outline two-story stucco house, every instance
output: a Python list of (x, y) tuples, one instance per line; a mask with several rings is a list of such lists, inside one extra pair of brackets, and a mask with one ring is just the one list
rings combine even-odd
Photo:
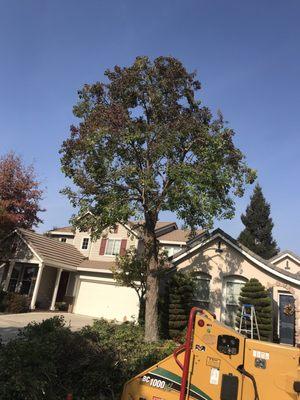
[[(138, 232), (134, 230), (133, 225), (129, 223), (125, 226), (118, 224), (115, 230), (106, 230), (97, 241), (91, 241), (89, 233), (76, 231), (70, 227), (58, 228), (48, 232), (47, 236), (20, 229), (13, 232), (1, 245), (11, 249), (11, 256), (0, 263), (0, 281), (5, 290), (27, 294), (31, 300), (31, 309), (47, 309), (54, 310), (57, 302), (66, 301), (69, 305), (69, 310), (75, 313), (122, 321), (127, 319), (136, 318), (138, 314), (138, 298), (133, 289), (116, 285), (111, 271), (117, 254), (122, 254), (133, 245), (137, 249), (141, 243)], [(175, 222), (157, 222), (156, 233), (161, 246), (168, 251), (174, 270), (194, 271), (198, 289), (195, 302), (215, 312), (217, 318), (231, 325), (235, 317), (240, 290), (247, 280), (255, 277), (269, 289), (274, 301), (274, 325), (281, 342), (292, 344), (295, 340), (300, 343), (299, 331), (300, 327), (300, 257), (288, 251), (283, 252), (269, 260), (262, 259), (221, 230), (211, 232), (199, 231), (194, 239), (189, 240), (188, 232), (180, 229)], [(285, 313), (286, 305), (292, 305), (294, 311), (292, 315)]]

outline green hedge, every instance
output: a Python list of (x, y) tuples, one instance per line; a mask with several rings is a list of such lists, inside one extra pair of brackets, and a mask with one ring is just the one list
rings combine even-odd
[(118, 399), (124, 383), (138, 373), (170, 354), (176, 346), (173, 341), (166, 341), (153, 344), (148, 344), (143, 341), (143, 329), (133, 323), (115, 324), (102, 320), (95, 322), (93, 326), (87, 327), (78, 332), (72, 332), (69, 328), (62, 317), (54, 317), (39, 324), (35, 323), (29, 325), (23, 329), (17, 338), (0, 346), (0, 400), (65, 400), (67, 393), (72, 393), (75, 400), (111, 400)]
[(15, 314), (16, 313), (24, 313), (29, 311), (29, 307), (30, 303), (28, 296), (22, 295), (18, 293), (9, 293), (2, 290), (0, 292), (0, 311), (3, 312)]
[(195, 285), (194, 281), (191, 275), (178, 272), (173, 275), (169, 282), (169, 296), (168, 305), (169, 309), (168, 322), (168, 327), (169, 337), (170, 337), (178, 341), (182, 341), (188, 321), (190, 310), (193, 304)]
[(271, 298), (264, 286), (256, 279), (253, 278), (248, 281), (241, 290), (240, 298), (239, 300), (240, 304), (239, 313), (237, 319), (237, 326), (239, 326), (240, 321), (241, 309), (243, 304), (251, 304), (254, 306), (257, 318), (258, 326), (261, 340), (265, 340), (270, 341), (272, 337), (272, 309)]

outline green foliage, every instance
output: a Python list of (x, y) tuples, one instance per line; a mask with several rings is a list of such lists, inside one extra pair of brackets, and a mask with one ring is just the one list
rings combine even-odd
[(9, 313), (15, 314), (16, 313), (25, 313), (29, 311), (30, 300), (27, 296), (19, 294), (20, 293), (7, 293), (3, 292), (2, 297), (1, 307), (4, 312)]
[(81, 332), (73, 332), (66, 326), (63, 317), (54, 317), (39, 324), (35, 323), (29, 325), (21, 332), (17, 338), (0, 346), (0, 399), (5, 400), (15, 399), (20, 400), (58, 400), (65, 399), (67, 393), (73, 393), (74, 399), (83, 400), (109, 400), (118, 398), (124, 383), (135, 374), (146, 368), (171, 353), (175, 346), (174, 342), (160, 342), (156, 344), (146, 344), (143, 340), (143, 329), (131, 323), (117, 325), (103, 320), (97, 321), (93, 326), (84, 328)]
[(74, 186), (63, 191), (84, 218), (73, 218), (73, 224), (81, 230), (89, 230), (93, 238), (100, 236), (105, 228), (112, 227), (118, 222), (125, 224), (131, 219), (143, 219), (141, 234), (145, 247), (149, 244), (149, 269), (146, 302), (146, 340), (156, 340), (157, 334), (158, 277), (156, 273), (159, 267), (158, 257), (159, 251), (155, 230), (160, 212), (168, 210), (175, 213), (194, 231), (197, 226), (206, 227), (212, 225), (214, 218), (231, 218), (234, 214), (234, 195), (243, 196), (245, 184), (254, 181), (255, 173), (247, 166), (243, 154), (233, 143), (234, 131), (228, 127), (220, 113), (214, 118), (210, 110), (202, 104), (196, 95), (201, 86), (194, 73), (189, 73), (180, 61), (172, 57), (158, 57), (153, 62), (147, 57), (137, 57), (131, 66), (123, 68), (119, 66), (105, 72), (107, 81), (84, 86), (79, 92), (79, 101), (72, 111), (79, 120), (77, 126), (72, 125), (69, 139), (64, 141), (61, 150), (62, 171), (72, 180)]
[(278, 253), (279, 249), (276, 242), (273, 238), (272, 231), (274, 225), (271, 217), (270, 216), (270, 206), (263, 195), (261, 187), (257, 183), (245, 214), (242, 214), (241, 219), (245, 227), (245, 228), (240, 234), (238, 240), (248, 248), (265, 259), (269, 259)]
[(172, 210), (191, 227), (210, 225), (215, 217), (233, 217), (234, 202), (230, 196), (231, 188), (235, 189), (235, 194), (242, 195), (245, 182), (252, 182), (255, 174), (246, 165), (243, 154), (233, 143), (234, 131), (227, 127), (220, 113), (214, 120), (210, 110), (202, 105), (196, 96), (201, 86), (194, 73), (188, 73), (180, 61), (172, 57), (158, 57), (153, 62), (147, 57), (137, 57), (132, 66), (123, 68), (117, 66), (112, 70), (106, 70), (107, 83), (97, 82), (83, 87), (79, 92), (79, 102), (74, 108), (74, 114), (79, 120), (78, 126), (72, 126), (70, 136), (63, 144), (61, 151), (63, 172), (73, 181), (80, 191), (76, 192), (68, 188), (64, 191), (75, 205), (79, 206), (82, 214), (90, 210), (94, 216), (89, 219), (76, 219), (73, 223), (92, 229), (92, 234), (100, 235), (106, 226), (113, 226), (118, 221), (127, 222), (130, 217), (145, 215), (145, 228), (151, 217), (157, 219), (159, 211)]
[(132, 247), (127, 250), (124, 256), (117, 256), (116, 261), (116, 265), (113, 269), (113, 275), (115, 279), (120, 285), (133, 288), (137, 294), (139, 301), (139, 323), (143, 324), (145, 315), (145, 298), (147, 277), (148, 261), (145, 254), (143, 253), (138, 254), (137, 248)]
[(184, 331), (187, 325), (188, 320), (190, 311), (193, 301), (195, 289), (195, 283), (191, 275), (184, 273), (176, 272), (172, 277), (169, 284), (170, 289), (169, 290), (169, 336), (176, 340), (181, 340), (184, 334)]
[[(136, 292), (139, 299), (139, 323), (144, 325), (145, 313), (145, 298), (147, 283), (149, 260), (149, 252), (144, 248), (144, 252), (138, 251), (136, 248), (132, 247), (127, 250), (124, 256), (117, 256), (116, 261), (116, 266), (112, 268), (113, 276), (120, 285), (133, 288)], [(162, 273), (167, 262), (167, 254), (161, 251), (158, 257), (159, 269)]]
[(101, 343), (104, 347), (113, 351), (117, 358), (118, 362), (118, 376), (119, 381), (115, 380), (114, 385), (118, 387), (119, 392), (123, 384), (130, 378), (172, 353), (176, 345), (173, 341), (162, 341), (155, 343), (146, 343), (144, 340), (144, 328), (128, 322), (120, 325), (110, 323), (104, 320), (99, 320), (91, 327), (84, 328), (82, 332), (84, 336), (92, 340), (97, 343)]
[(59, 310), (60, 311), (68, 311), (68, 303), (63, 301), (61, 302), (56, 302), (55, 305), (55, 309)]
[(271, 340), (272, 334), (272, 303), (271, 298), (264, 286), (256, 279), (252, 278), (242, 288), (239, 300), (240, 304), (239, 311), (236, 324), (239, 326), (242, 304), (250, 304), (254, 306), (257, 318), (258, 326), (260, 334), (261, 340)]

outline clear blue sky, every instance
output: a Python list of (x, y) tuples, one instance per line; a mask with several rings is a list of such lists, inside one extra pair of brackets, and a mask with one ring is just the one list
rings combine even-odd
[[(259, 181), (272, 208), (272, 214), (275, 224), (274, 235), (281, 248), (288, 248), (300, 253), (299, 174), (300, 159), (299, 155), (300, 57), (300, 0), (279, 1), (203, 0), (109, 0), (44, 0), (1, 0), (0, 5), (0, 155), (12, 150), (22, 155), (26, 163), (33, 163), (46, 191), (44, 205), (47, 209), (40, 231), (68, 223), (72, 210), (67, 200), (58, 193), (66, 181), (60, 170), (58, 151), (73, 119), (72, 111), (77, 91), (83, 84), (102, 79), (104, 70), (118, 64), (122, 66), (132, 63), (136, 55), (147, 55), (153, 58), (160, 55), (172, 55), (182, 60), (189, 70), (196, 70), (203, 85), (202, 101), (214, 110), (221, 109), (225, 117), (236, 131), (236, 143), (246, 155), (250, 165), (258, 170)], [(215, 223), (235, 237), (241, 230), (240, 214), (246, 207), (251, 189), (244, 198), (237, 201), (237, 214), (235, 220)], [(169, 214), (164, 219), (173, 219)]]

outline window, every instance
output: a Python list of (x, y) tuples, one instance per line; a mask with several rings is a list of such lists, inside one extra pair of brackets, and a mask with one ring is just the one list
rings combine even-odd
[(211, 277), (208, 274), (204, 273), (197, 273), (195, 276), (196, 287), (195, 294), (195, 299), (196, 305), (197, 305), (203, 308), (208, 309), (210, 300), (210, 281)]
[(32, 295), (34, 287), (38, 269), (36, 266), (25, 264), (16, 264), (13, 269), (9, 284), (8, 291), (11, 292), (17, 292), (26, 295)]
[(238, 306), (239, 304), (239, 300), (240, 292), (245, 283), (243, 282), (226, 281), (226, 305), (234, 306)]
[(17, 291), (18, 287), (18, 284), (20, 280), (20, 276), (22, 272), (22, 267), (20, 264), (16, 264), (13, 269), (11, 275), (8, 288), (8, 292), (13, 292)]
[(169, 258), (170, 257), (172, 256), (181, 250), (181, 247), (180, 246), (172, 245), (174, 246), (170, 245), (167, 245), (163, 246), (163, 248), (167, 253)]
[(61, 237), (60, 240), (62, 242), (66, 242), (67, 239), (65, 237)]
[(35, 283), (37, 272), (37, 268), (35, 267), (24, 267), (23, 273), (22, 275), (22, 279), (19, 291), (22, 294), (28, 295), (32, 295)]
[(224, 282), (223, 291), (223, 303), (224, 309), (223, 316), (223, 320), (225, 324), (234, 328), (235, 327), (236, 319), (237, 314), (239, 305), (239, 298), (242, 287), (244, 286), (247, 280), (242, 277), (229, 276), (225, 278)]
[(83, 238), (82, 245), (82, 247), (80, 247), (84, 250), (87, 250), (89, 245), (89, 238)]
[(118, 255), (120, 252), (121, 244), (121, 240), (109, 239), (108, 238), (106, 247), (105, 252), (106, 255)]

